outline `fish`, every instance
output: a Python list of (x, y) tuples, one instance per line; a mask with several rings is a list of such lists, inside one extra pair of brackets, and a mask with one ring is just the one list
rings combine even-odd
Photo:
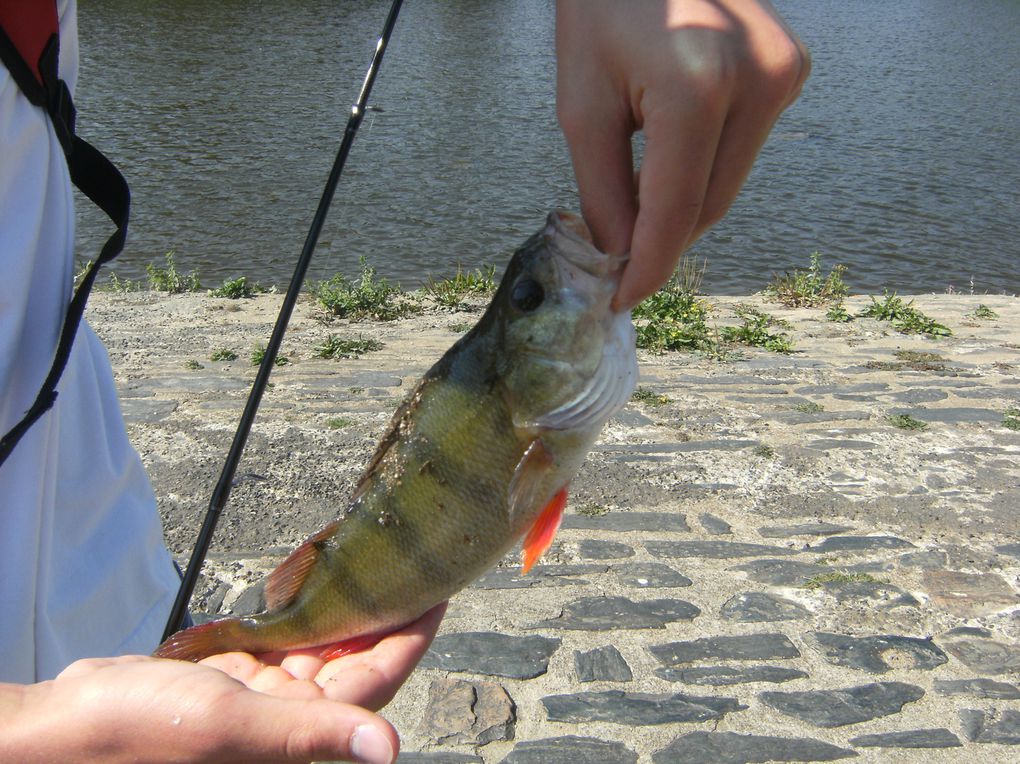
[(600, 252), (582, 218), (565, 210), (553, 210), (540, 230), (513, 254), (489, 305), (477, 323), (434, 364), (396, 411), (342, 514), (296, 548), (266, 579), (264, 613), (211, 621), (171, 635), (154, 653), (158, 657), (193, 660), (228, 651), (264, 652), (322, 646), (325, 659), (366, 648), (451, 597), (505, 557), (522, 538), (522, 567), (527, 573), (551, 544), (565, 509), (568, 488), (607, 421), (627, 402), (638, 377), (634, 329), (629, 311), (617, 312), (610, 306), (628, 257)]

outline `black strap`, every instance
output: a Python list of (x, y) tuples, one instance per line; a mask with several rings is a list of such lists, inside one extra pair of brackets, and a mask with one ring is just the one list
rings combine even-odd
[(74, 133), (75, 111), (67, 85), (57, 77), (58, 40), (55, 34), (48, 41), (39, 63), (44, 84), (43, 88), (10, 39), (0, 27), (0, 57), (19, 86), (32, 103), (46, 108), (65, 153), (71, 180), (83, 193), (106, 213), (116, 228), (80, 281), (67, 310), (51, 368), (35, 400), (20, 422), (0, 439), (0, 466), (4, 462), (24, 434), (54, 403), (57, 397), (56, 387), (68, 361), (73, 343), (84, 312), (88, 295), (97, 277), (99, 268), (122, 251), (126, 237), (130, 211), (130, 192), (126, 181), (118, 169), (100, 152)]

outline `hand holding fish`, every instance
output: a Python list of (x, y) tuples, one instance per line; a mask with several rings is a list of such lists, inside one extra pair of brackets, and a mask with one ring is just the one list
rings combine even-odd
[(389, 723), (369, 710), (383, 707), (409, 675), (436, 633), (446, 607), (440, 605), (411, 625), (379, 642), (370, 650), (326, 663), (302, 650), (257, 656), (244, 653), (215, 654), (198, 664), (136, 656), (83, 660), (72, 664), (53, 681), (29, 686), (0, 685), (0, 761), (159, 762), (163, 761), (222, 762), (305, 762), (315, 760), (345, 760), (390, 764), (399, 749), (397, 733)]
[[(766, 0), (666, 0), (662, 2), (623, 3), (618, 0), (559, 0), (557, 6), (558, 114), (572, 157), (584, 217), (600, 250), (616, 254), (631, 253), (613, 305), (628, 310), (664, 284), (672, 274), (683, 251), (726, 213), (748, 174), (777, 117), (796, 99), (811, 67), (808, 53)], [(642, 129), (647, 142), (638, 179), (634, 175), (631, 136)]]

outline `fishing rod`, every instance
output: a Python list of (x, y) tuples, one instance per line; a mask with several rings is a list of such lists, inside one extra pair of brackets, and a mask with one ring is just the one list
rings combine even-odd
[(352, 108), (342, 139), (279, 313), (216, 486), (164, 631), (163, 640), (179, 630), (185, 618), (190, 600), (220, 516), (228, 500), (236, 471), (294, 307), (299, 296), (311, 259), (353, 141), (366, 111), (369, 96), (402, 5), (402, 0), (393, 0), (358, 97)]

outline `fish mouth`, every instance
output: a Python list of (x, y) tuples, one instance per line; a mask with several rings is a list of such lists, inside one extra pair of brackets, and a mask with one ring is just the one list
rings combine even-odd
[(626, 263), (629, 258), (628, 254), (616, 255), (602, 252), (594, 246), (591, 232), (581, 216), (562, 209), (555, 209), (549, 214), (542, 234), (548, 248), (571, 265), (590, 275), (602, 280), (611, 281), (615, 287)]

